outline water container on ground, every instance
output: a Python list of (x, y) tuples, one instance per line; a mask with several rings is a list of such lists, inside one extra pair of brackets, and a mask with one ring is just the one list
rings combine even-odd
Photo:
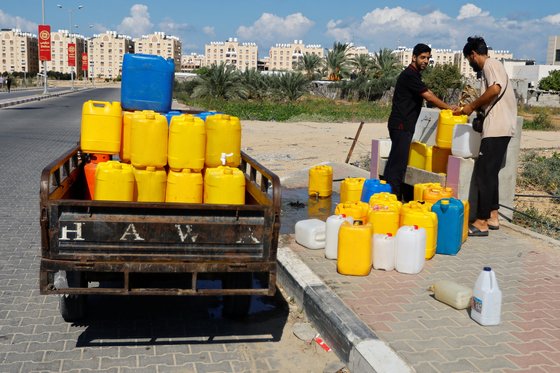
[(82, 106), (82, 116), (81, 123), (80, 144), (82, 151), (87, 153), (108, 154), (118, 154), (121, 146), (122, 116), (121, 106), (119, 102), (109, 102), (88, 100)]
[(341, 182), (340, 189), (340, 202), (350, 202), (359, 201), (361, 197), (362, 191), (363, 186), (366, 179), (359, 177), (354, 178), (346, 178)]
[(478, 157), (481, 140), (481, 134), (477, 132), (472, 129), (472, 124), (468, 123), (467, 124), (456, 126), (453, 129), (452, 147), (451, 148), (452, 154), (455, 156), (467, 158), (476, 158)]
[(417, 168), (428, 171), (432, 171), (432, 146), (416, 141), (413, 141), (410, 146), (410, 150), (409, 154), (408, 165), (409, 166)]
[(346, 221), (353, 223), (353, 218), (342, 215), (332, 215), (327, 218), (326, 223), (325, 255), (326, 259), (337, 259), (338, 245), (338, 239), (339, 229), (342, 223)]
[(337, 259), (337, 272), (344, 275), (363, 276), (367, 276), (370, 272), (372, 267), (372, 249), (371, 249), (372, 235), (371, 224), (363, 224), (359, 221), (354, 221), (354, 223), (347, 222), (343, 222), (339, 230), (338, 250)]
[(331, 196), (332, 190), (333, 170), (331, 166), (327, 165), (318, 165), (312, 167), (309, 169), (308, 192), (309, 196), (317, 196), (322, 198)]
[(305, 247), (311, 249), (320, 249), (325, 248), (326, 232), (326, 222), (316, 219), (307, 219), (298, 221), (295, 225), (295, 236), (296, 242)]
[(333, 211), (332, 210), (332, 198), (320, 198), (316, 196), (309, 196), (308, 199), (307, 208), (308, 218), (314, 218), (326, 221), (327, 218), (332, 215)]
[(135, 200), (139, 202), (165, 202), (165, 196), (167, 180), (167, 176), (166, 172), (163, 168), (147, 167), (144, 169), (140, 169), (134, 168), (135, 183), (136, 189), (135, 187), (136, 195)]
[(343, 203), (338, 203), (335, 209), (335, 214), (341, 215), (343, 214), (351, 217), (355, 220), (358, 220), (363, 222), (367, 222), (367, 216), (371, 207), (366, 203), (359, 201), (355, 202), (351, 202)]
[(204, 179), (203, 197), (204, 203), (213, 204), (228, 204), (241, 205), (245, 204), (245, 176), (243, 172), (237, 168), (226, 166), (219, 166), (215, 168), (208, 168), (205, 170)]
[(89, 160), (84, 167), (84, 172), (86, 180), (87, 189), (86, 194), (86, 199), (93, 199), (95, 187), (95, 174), (97, 167), (98, 163), (109, 161), (111, 158), (111, 156), (106, 154), (89, 154)]
[(131, 137), (132, 117), (135, 112), (129, 111), (122, 111), (122, 125), (121, 142), (119, 154), (119, 158), (121, 162), (130, 163), (131, 155)]
[(160, 56), (135, 53), (125, 53), (122, 65), (121, 100), (123, 109), (128, 110), (150, 110), (163, 113), (167, 113), (171, 110), (175, 65), (173, 59), (165, 59)]
[(441, 184), (439, 183), (418, 183), (414, 185), (413, 200), (420, 201), (418, 200), (423, 200), (423, 194), (426, 189), (431, 188), (441, 188)]
[(165, 114), (166, 119), (168, 123), (169, 126), (171, 123), (171, 119), (176, 116), (182, 115), (183, 113), (179, 111), (173, 110), (170, 111), (166, 113)]
[(189, 203), (203, 203), (203, 177), (201, 173), (188, 169), (183, 169), (179, 171), (169, 170), (166, 187), (166, 202)]
[(110, 160), (105, 162), (99, 163), (96, 170), (94, 196), (94, 200), (119, 201), (133, 201), (134, 193), (134, 187), (135, 181), (133, 172), (133, 168), (131, 165)]
[(470, 304), (472, 296), (472, 289), (448, 280), (440, 280), (430, 286), (430, 290), (433, 291), (435, 299), (436, 299), (457, 309), (466, 309)]
[(464, 211), (463, 231), (462, 232), (462, 241), (463, 243), (467, 240), (468, 236), (469, 214), (470, 216), (470, 204), (468, 200), (462, 200), (461, 202), (463, 203)]
[(415, 274), (419, 273), (423, 268), (425, 261), (426, 231), (425, 229), (417, 226), (412, 226), (406, 225), (399, 228), (397, 232), (395, 247), (396, 252), (395, 257), (395, 268), (399, 273)]
[(400, 208), (396, 201), (392, 203), (389, 202), (385, 204), (376, 204), (370, 205), (370, 209), (368, 213), (368, 217), (367, 221), (372, 225), (374, 234), (390, 233), (395, 236), (399, 227), (400, 219)]
[(436, 254), (456, 255), (461, 248), (464, 219), (464, 209), (463, 204), (460, 200), (453, 198), (444, 198), (436, 202), (431, 208), (432, 212), (436, 213), (438, 221), (437, 241), (436, 250)]
[(453, 197), (454, 192), (453, 188), (449, 187), (443, 187), (439, 188), (435, 187), (425, 189), (423, 195), (422, 200), (429, 203), (434, 204), (438, 201), (443, 198), (449, 198)]
[(215, 111), (207, 111), (203, 112), (194, 114), (196, 116), (200, 118), (204, 121), (206, 121), (207, 117), (213, 115), (219, 114), (223, 114), (223, 113)]
[(160, 168), (164, 167), (167, 163), (168, 127), (166, 117), (152, 111), (142, 111), (140, 112), (135, 112), (132, 117), (131, 132), (131, 162), (133, 166), (137, 168), (152, 167)]
[(479, 275), (474, 285), (471, 312), (470, 317), (480, 324), (485, 326), (496, 325), (500, 324), (501, 320), (501, 313), (502, 293), (498, 285), (495, 273), (490, 267), (485, 267)]
[(169, 128), (168, 151), (168, 164), (171, 169), (177, 171), (184, 169), (191, 169), (199, 171), (204, 168), (205, 160), (206, 134), (205, 124), (202, 119), (191, 115), (179, 115), (172, 118)]
[(368, 202), (370, 206), (376, 205), (395, 205), (400, 209), (401, 205), (402, 207), (402, 202), (400, 202), (395, 194), (387, 192), (381, 192), (371, 196), (369, 202)]
[(431, 171), (435, 173), (442, 173), (446, 174), (447, 172), (448, 158), (451, 154), (451, 149), (446, 148), (442, 148), (438, 146), (434, 145), (432, 148), (432, 167)]
[(395, 266), (395, 257), (396, 253), (395, 246), (395, 239), (394, 235), (390, 233), (382, 234), (375, 234), (374, 232), (373, 237), (372, 247), (373, 263), (373, 268), (379, 270), (392, 271)]
[(425, 242), (425, 259), (430, 259), (435, 255), (437, 243), (437, 238), (438, 224), (437, 215), (433, 212), (430, 211), (431, 206), (428, 206), (417, 201), (411, 201), (411, 202), (404, 204), (401, 209), (400, 218), (400, 226), (417, 226), (425, 229), (425, 233), (426, 237)]
[(241, 147), (241, 125), (238, 117), (222, 114), (215, 114), (206, 118), (206, 138), (205, 161), (206, 167), (216, 167), (222, 165), (226, 165), (232, 167), (238, 167), (241, 162), (241, 157), (240, 153)]
[(459, 115), (455, 116), (451, 110), (441, 110), (439, 116), (436, 133), (436, 145), (443, 148), (451, 149), (452, 145), (453, 130), (456, 125), (461, 125), (467, 123), (468, 119), (468, 115)]
[(363, 185), (361, 197), (360, 199), (362, 202), (369, 203), (369, 201), (372, 196), (382, 192), (391, 193), (392, 191), (390, 184), (383, 180), (375, 179), (366, 179)]

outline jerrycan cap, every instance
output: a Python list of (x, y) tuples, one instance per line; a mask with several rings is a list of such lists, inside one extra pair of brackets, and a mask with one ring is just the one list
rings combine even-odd
[(154, 172), (156, 169), (156, 167), (152, 166), (147, 166), (146, 169), (146, 171), (150, 172)]
[(386, 184), (386, 181), (385, 180), (381, 180), (380, 183), (381, 184)]
[(484, 271), (488, 271), (488, 272), (492, 270), (491, 267), (484, 267), (483, 269)]
[(386, 235), (388, 236), (386, 237), (392, 237), (393, 236), (391, 232), (390, 234), (389, 231)]
[(228, 167), (229, 168), (225, 168), (223, 171), (224, 174), (227, 175), (231, 175), (233, 174), (233, 170), (232, 169)]
[(147, 114), (146, 112), (145, 118), (149, 120), (154, 120), (155, 118), (155, 113), (153, 112), (148, 112)]
[(443, 205), (447, 205), (449, 204), (449, 200), (445, 199), (441, 199), (443, 200), (440, 200), (440, 203)]
[(418, 225), (413, 225), (413, 229), (416, 230), (420, 229), (419, 228)]
[(358, 219), (356, 220), (354, 220), (353, 225), (358, 226), (359, 226), (363, 225), (363, 221)]

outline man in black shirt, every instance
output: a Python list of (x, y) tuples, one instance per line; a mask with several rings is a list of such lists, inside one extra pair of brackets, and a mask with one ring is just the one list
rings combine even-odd
[(433, 94), (425, 85), (421, 79), (421, 71), (425, 70), (431, 57), (431, 48), (424, 44), (417, 44), (413, 50), (412, 63), (399, 74), (396, 84), (392, 104), (392, 109), (388, 123), (388, 129), (392, 143), (389, 156), (384, 173), (384, 178), (391, 186), (394, 194), (401, 200), (401, 186), (403, 182), (408, 162), (410, 144), (415, 130), (415, 125), (420, 113), (422, 105), (424, 99), (441, 109), (452, 109), (456, 108), (445, 103)]

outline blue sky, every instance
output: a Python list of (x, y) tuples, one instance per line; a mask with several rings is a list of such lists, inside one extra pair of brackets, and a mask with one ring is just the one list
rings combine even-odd
[[(346, 1), (320, 0), (205, 0), (156, 0), (133, 1), (125, 0), (44, 0), (46, 22), (55, 30), (69, 28), (71, 8), (72, 25), (78, 25), (77, 31), (86, 36), (110, 30), (136, 37), (156, 31), (161, 31), (180, 37), (183, 43), (183, 53), (203, 52), (205, 43), (237, 37), (240, 42), (257, 42), (260, 57), (267, 55), (270, 45), (301, 40), (306, 44), (320, 44), (325, 48), (331, 47), (334, 41), (347, 42), (365, 46), (371, 51), (403, 45), (410, 47), (419, 42), (431, 44), (435, 48), (462, 49), (467, 36), (475, 34), (484, 36), (491, 48), (512, 51), (514, 58), (527, 58), (545, 63), (548, 35), (560, 35), (560, 0), (458, 1), (454, 0), (395, 1), (350, 0)], [(41, 0), (0, 0), (0, 28), (17, 28), (37, 34), (37, 24), (41, 23)], [(76, 10), (80, 4), (84, 8)]]

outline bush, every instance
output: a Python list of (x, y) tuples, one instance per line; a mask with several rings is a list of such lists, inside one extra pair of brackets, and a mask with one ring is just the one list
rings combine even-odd
[(542, 190), (553, 195), (560, 195), (560, 153), (556, 152), (550, 157), (539, 156), (536, 152), (532, 151), (523, 156), (522, 158), (523, 165), (518, 182), (520, 186), (529, 187)]
[(532, 121), (524, 121), (523, 129), (540, 130), (555, 130), (551, 120), (549, 113), (545, 110), (541, 108)]

